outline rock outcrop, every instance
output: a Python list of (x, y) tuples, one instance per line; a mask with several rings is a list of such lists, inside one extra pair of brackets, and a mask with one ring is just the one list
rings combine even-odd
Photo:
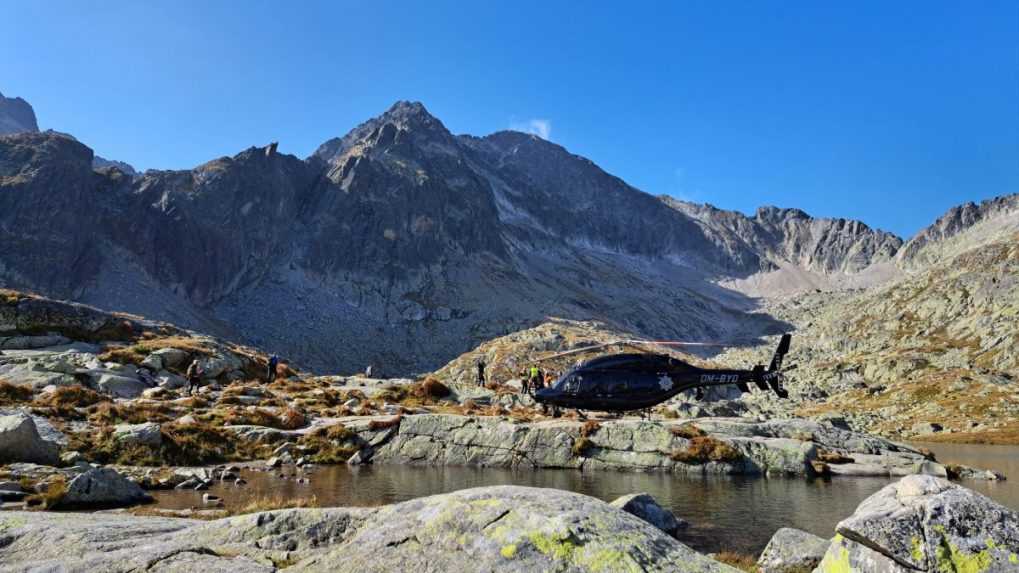
[(910, 476), (884, 488), (863, 502), (852, 516), (839, 523), (836, 529), (837, 533), (817, 571), (823, 573), (850, 571), (923, 572), (956, 572), (993, 573), (1019, 570), (1019, 515), (981, 495), (960, 486), (929, 476)]
[(59, 447), (56, 443), (44, 440), (40, 435), (32, 417), (26, 414), (0, 416), (0, 463), (25, 462), (52, 465), (59, 464)]
[[(361, 462), (495, 467), (566, 468), (593, 470), (654, 471), (700, 474), (896, 476), (924, 473), (945, 476), (945, 468), (913, 447), (807, 420), (778, 420), (759, 422), (736, 418), (700, 418), (696, 422), (623, 420), (601, 422), (598, 431), (582, 437), (583, 423), (571, 421), (516, 422), (508, 418), (423, 414), (403, 417), (398, 424), (377, 429), (364, 420), (347, 419), (347, 427), (359, 435)], [(690, 437), (702, 432), (702, 438)]]
[(68, 571), (202, 571), (265, 572), (287, 565), (293, 571), (384, 572), (401, 570), (454, 571), (671, 571), (732, 573), (736, 571), (697, 553), (642, 520), (593, 498), (559, 490), (503, 486), (458, 491), (372, 509), (295, 509), (254, 514), (208, 522), (102, 514), (85, 515), (6, 512), (0, 515), (0, 527), (6, 539), (0, 565), (5, 571), (26, 571), (53, 568)]

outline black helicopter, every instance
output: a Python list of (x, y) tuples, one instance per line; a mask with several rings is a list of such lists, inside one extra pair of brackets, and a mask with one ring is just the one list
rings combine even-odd
[[(627, 353), (602, 356), (580, 363), (560, 377), (552, 386), (537, 391), (534, 396), (536, 401), (555, 410), (562, 408), (616, 412), (646, 410), (690, 389), (697, 389), (699, 394), (706, 387), (735, 384), (742, 392), (750, 392), (750, 382), (762, 390), (771, 390), (781, 398), (788, 398), (788, 393), (783, 387), (781, 369), (784, 356), (789, 351), (791, 335), (784, 333), (768, 368), (758, 365), (749, 370), (700, 368), (668, 355), (655, 353)], [(642, 341), (616, 341), (616, 342), (578, 349), (545, 357), (544, 360), (619, 344), (635, 345), (644, 343), (685, 346), (720, 346), (715, 344)]]

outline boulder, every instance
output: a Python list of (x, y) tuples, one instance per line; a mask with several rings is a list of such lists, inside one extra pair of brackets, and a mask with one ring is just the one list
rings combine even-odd
[(150, 354), (143, 359), (140, 365), (153, 371), (157, 372), (163, 369), (164, 367), (163, 361), (160, 355), (152, 353), (154, 354)]
[(838, 524), (837, 533), (819, 567), (819, 571), (920, 571), (924, 572), (963, 571), (990, 573), (1019, 570), (1019, 514), (977, 493), (933, 476), (913, 475), (887, 486), (862, 502), (853, 515)]
[(645, 521), (593, 498), (566, 491), (510, 486), (497, 486), (472, 489), (412, 500), (380, 509), (367, 518), (354, 535), (347, 534), (345, 542), (295, 565), (294, 571), (357, 571), (366, 573), (396, 571), (637, 571), (730, 572), (735, 570), (695, 552)]
[(185, 366), (189, 356), (187, 352), (183, 350), (175, 348), (162, 348), (152, 352), (149, 356), (157, 357), (160, 361), (163, 368), (179, 368)]
[(803, 531), (791, 528), (781, 528), (775, 533), (762, 553), (757, 563), (760, 573), (792, 573), (813, 570), (823, 558), (829, 546), (829, 540), (814, 535)]
[(165, 370), (161, 370), (156, 375), (155, 379), (158, 386), (168, 390), (174, 390), (186, 386), (186, 380), (181, 376), (172, 373)]
[(59, 446), (53, 442), (44, 440), (39, 433), (32, 417), (23, 413), (18, 413), (13, 415), (0, 416), (0, 463), (23, 462), (36, 463), (44, 465), (56, 465), (60, 462), (59, 453)]
[(96, 383), (97, 390), (115, 397), (122, 398), (135, 398), (140, 396), (149, 386), (138, 379), (133, 377), (124, 376), (117, 374), (102, 374)]
[(122, 424), (115, 426), (113, 435), (115, 440), (128, 444), (133, 444), (158, 447), (162, 444), (161, 424), (151, 422), (139, 424)]
[(39, 335), (37, 336), (16, 336), (0, 338), (0, 349), (7, 350), (27, 350), (44, 348), (65, 345), (71, 342), (68, 338), (58, 335)]
[(672, 512), (660, 506), (650, 494), (644, 493), (640, 493), (623, 496), (613, 501), (610, 505), (638, 517), (670, 535), (676, 537), (680, 530), (689, 525), (686, 521), (676, 518)]
[(139, 485), (110, 468), (98, 468), (94, 467), (80, 474), (71, 480), (67, 486), (67, 491), (59, 503), (59, 507), (121, 507), (151, 501), (151, 497), (143, 491)]

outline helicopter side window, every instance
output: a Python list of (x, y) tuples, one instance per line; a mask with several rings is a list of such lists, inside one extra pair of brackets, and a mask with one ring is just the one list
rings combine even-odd
[(573, 374), (568, 376), (564, 379), (563, 384), (562, 391), (570, 393), (576, 393), (579, 391), (582, 378), (581, 375)]

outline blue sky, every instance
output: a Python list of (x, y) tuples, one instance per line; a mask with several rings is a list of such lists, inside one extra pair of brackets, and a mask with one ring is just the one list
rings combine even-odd
[(291, 9), (278, 2), (55, 2), (0, 0), (0, 92), (30, 100), (43, 127), (69, 132), (106, 157), (124, 160), (143, 168), (184, 168), (278, 139), (281, 150), (304, 157), (326, 139), (341, 134), (400, 99), (420, 100), (455, 133), (485, 134), (510, 127), (538, 131), (647, 192), (673, 196), (751, 213), (762, 203), (801, 208), (813, 215), (855, 218), (902, 235), (912, 234), (954, 204), (1019, 191), (1019, 1), (796, 2), (792, 1), (702, 2), (450, 2), (299, 2)]

